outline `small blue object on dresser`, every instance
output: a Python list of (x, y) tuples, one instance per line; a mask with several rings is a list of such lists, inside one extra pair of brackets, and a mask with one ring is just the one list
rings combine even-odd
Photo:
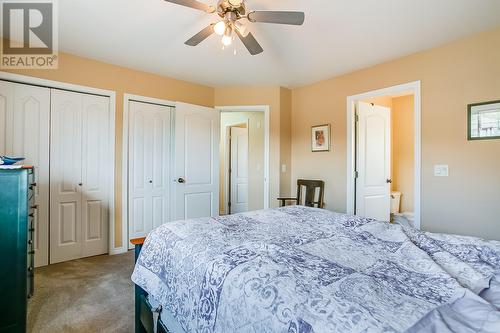
[(0, 156), (0, 165), (13, 165), (18, 162), (25, 160), (25, 158), (18, 157), (14, 157)]

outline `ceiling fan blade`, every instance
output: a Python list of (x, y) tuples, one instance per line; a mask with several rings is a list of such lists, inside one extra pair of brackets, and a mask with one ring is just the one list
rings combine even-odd
[(214, 33), (214, 24), (212, 24), (202, 30), (184, 43), (187, 45), (192, 46), (196, 46), (206, 39)]
[(263, 49), (251, 33), (250, 33), (245, 37), (242, 36), (240, 32), (237, 29), (235, 30), (240, 39), (243, 43), (251, 55), (255, 55), (259, 54), (263, 52)]
[(165, 1), (176, 4), (188, 7), (199, 10), (204, 11), (208, 13), (213, 13), (215, 12), (215, 8), (204, 3), (194, 0), (165, 0)]
[(273, 23), (277, 24), (298, 25), (302, 25), (305, 20), (305, 14), (302, 12), (278, 11), (254, 11), (247, 15), (248, 19), (252, 22)]

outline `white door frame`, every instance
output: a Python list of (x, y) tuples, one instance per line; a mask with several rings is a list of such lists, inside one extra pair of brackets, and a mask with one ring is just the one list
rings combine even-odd
[(115, 124), (116, 102), (116, 95), (115, 91), (106, 90), (80, 85), (51, 80), (42, 79), (35, 77), (16, 74), (0, 71), (0, 80), (49, 88), (103, 96), (110, 98), (109, 109), (109, 113), (110, 131), (109, 136), (110, 152), (112, 156), (106, 169), (109, 169), (109, 237), (108, 246), (110, 255), (121, 253), (125, 251), (123, 247), (115, 247), (115, 161)]
[[(270, 105), (256, 105), (254, 106), (217, 106), (214, 108), (220, 112), (264, 112), (264, 133), (265, 137), (264, 142), (264, 205), (264, 209), (269, 209), (270, 184), (269, 180), (270, 146)], [(226, 208), (227, 206), (226, 202), (225, 204)]]
[[(129, 238), (128, 199), (129, 187), (128, 176), (129, 169), (128, 165), (129, 157), (128, 159), (129, 143), (128, 141), (129, 137), (129, 103), (133, 101), (164, 106), (167, 107), (175, 108), (176, 103), (172, 101), (137, 95), (125, 93), (124, 95), (123, 104), (122, 147), (122, 226), (122, 243), (124, 248), (124, 252), (133, 247), (129, 242)], [(173, 133), (174, 120), (171, 123), (171, 137)], [(173, 168), (173, 160), (171, 157), (170, 162), (171, 171)], [(169, 187), (170, 192), (173, 193), (171, 181)]]
[(366, 99), (390, 95), (396, 95), (406, 93), (414, 95), (414, 140), (415, 150), (414, 161), (415, 165), (414, 170), (414, 224), (416, 228), (420, 229), (421, 225), (421, 80), (394, 86), (347, 97), (347, 214), (354, 215), (355, 199), (355, 132), (355, 108), (357, 102)]

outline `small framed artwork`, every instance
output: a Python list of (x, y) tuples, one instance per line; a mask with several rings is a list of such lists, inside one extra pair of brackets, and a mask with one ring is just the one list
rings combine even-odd
[(324, 124), (326, 125), (312, 126), (312, 152), (325, 152), (330, 151), (331, 147), (331, 124)]
[(468, 105), (468, 140), (477, 140), (500, 139), (500, 101), (493, 101), (491, 102), (487, 102)]

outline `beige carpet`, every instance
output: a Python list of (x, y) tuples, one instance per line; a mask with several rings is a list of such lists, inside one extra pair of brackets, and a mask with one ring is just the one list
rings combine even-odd
[(100, 256), (77, 260), (36, 269), (35, 274), (35, 293), (33, 298), (28, 301), (28, 332), (83, 332), (87, 333), (98, 332), (134, 332), (134, 286), (130, 279), (134, 263), (133, 250), (125, 254), (113, 256)]

